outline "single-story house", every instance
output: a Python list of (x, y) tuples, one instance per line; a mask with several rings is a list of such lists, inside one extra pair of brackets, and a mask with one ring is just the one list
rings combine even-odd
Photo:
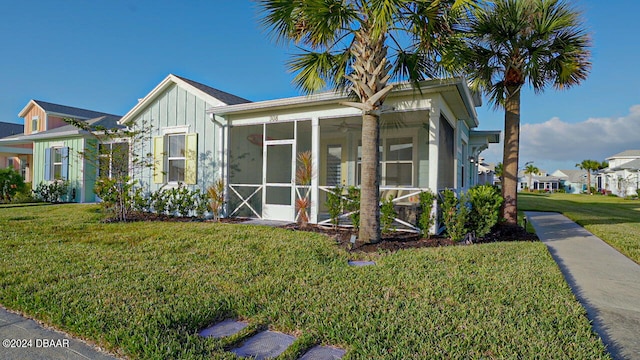
[(525, 174), (523, 170), (518, 173), (518, 191), (525, 191), (529, 189), (530, 175), (531, 177), (531, 191), (537, 191), (554, 192), (562, 187), (560, 178), (555, 176), (550, 175), (544, 170), (540, 170), (540, 173), (536, 174)]
[(607, 168), (601, 170), (597, 176), (601, 189), (621, 197), (635, 195), (640, 186), (640, 150), (626, 150), (622, 152), (606, 158), (609, 164)]
[[(561, 186), (565, 191), (566, 193), (573, 194), (578, 194), (583, 193), (587, 191), (587, 175), (585, 170), (578, 170), (573, 169), (569, 170), (557, 170), (551, 174), (551, 175), (560, 179), (561, 181)], [(591, 181), (594, 182), (596, 176), (592, 176), (593, 180)]]

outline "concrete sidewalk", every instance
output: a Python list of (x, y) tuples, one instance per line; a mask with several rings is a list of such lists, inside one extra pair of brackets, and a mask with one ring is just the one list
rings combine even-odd
[(45, 328), (33, 320), (23, 317), (0, 306), (0, 339), (2, 343), (0, 350), (0, 359), (6, 360), (23, 359), (36, 359), (85, 360), (89, 359), (104, 360), (112, 360), (116, 358), (98, 350), (84, 342), (61, 332)]
[(579, 301), (584, 306), (596, 332), (600, 335), (614, 359), (640, 359), (640, 265), (629, 259), (597, 237), (561, 214), (541, 212), (524, 212), (527, 218), (534, 228), (541, 241), (546, 244), (552, 256), (559, 266), (566, 280)]

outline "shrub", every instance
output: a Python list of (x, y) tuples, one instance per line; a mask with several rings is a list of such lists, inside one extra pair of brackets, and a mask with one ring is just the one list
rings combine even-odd
[(347, 194), (345, 198), (343, 198), (344, 201), (343, 208), (345, 212), (350, 213), (349, 216), (353, 226), (355, 229), (359, 229), (360, 219), (360, 189), (354, 186), (349, 186), (347, 189)]
[(339, 224), (339, 216), (342, 210), (342, 193), (343, 189), (341, 186), (337, 186), (330, 190), (327, 194), (327, 199), (326, 203), (331, 221), (331, 222), (335, 229)]
[(218, 221), (221, 215), (223, 209), (224, 201), (224, 195), (225, 185), (223, 179), (219, 179), (214, 182), (214, 184), (207, 189), (208, 198), (209, 200), (209, 208), (212, 213), (214, 221)]
[(384, 234), (396, 229), (393, 226), (394, 219), (398, 216), (395, 210), (393, 200), (391, 199), (384, 199), (381, 206), (380, 211), (380, 216), (381, 230)]
[(137, 182), (131, 180), (129, 176), (116, 179), (106, 178), (104, 177), (97, 180), (94, 186), (94, 192), (101, 200), (101, 204), (106, 213), (110, 213), (112, 217), (121, 221), (126, 221), (133, 209), (138, 206), (141, 206), (140, 200), (136, 195), (136, 191), (134, 188)]
[(457, 198), (455, 192), (447, 188), (443, 193), (443, 197), (441, 203), (442, 217), (448, 236), (455, 242), (461, 241), (468, 232), (467, 229), (467, 223), (469, 215), (469, 209), (466, 205), (466, 200), (464, 195), (461, 195), (460, 199)]
[(50, 183), (41, 182), (34, 191), (34, 195), (37, 199), (45, 202), (56, 203), (61, 202), (63, 196), (67, 194), (68, 190), (68, 182), (66, 181), (57, 180)]
[(0, 169), (0, 201), (5, 202), (10, 202), (15, 195), (20, 192), (24, 191), (26, 187), (24, 181), (19, 172), (12, 168), (9, 167), (4, 169)]
[(490, 232), (494, 225), (498, 222), (500, 205), (501, 207), (503, 200), (501, 195), (497, 189), (490, 185), (479, 185), (469, 189), (467, 194), (471, 205), (471, 209), (469, 216), (470, 231), (474, 232), (477, 237), (483, 237)]
[(419, 200), (421, 211), (418, 223), (419, 227), (422, 232), (422, 236), (428, 238), (430, 235), (429, 230), (435, 224), (435, 219), (432, 215), (433, 208), (434, 204), (435, 196), (432, 192), (427, 190), (420, 193), (419, 196)]
[(638, 189), (636, 190), (637, 196), (640, 200), (640, 189)]

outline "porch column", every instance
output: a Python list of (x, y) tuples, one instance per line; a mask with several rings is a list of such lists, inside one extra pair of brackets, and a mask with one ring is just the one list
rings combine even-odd
[(320, 134), (319, 121), (318, 117), (313, 117), (311, 120), (312, 139), (311, 143), (312, 161), (312, 165), (311, 190), (310, 219), (309, 218), (310, 223), (318, 223), (319, 201), (319, 177), (320, 171), (319, 167), (320, 163)]
[(433, 106), (430, 111), (429, 116), (429, 167), (428, 186), (435, 194), (438, 190), (438, 170), (439, 148), (439, 138), (440, 116), (440, 110), (437, 106)]

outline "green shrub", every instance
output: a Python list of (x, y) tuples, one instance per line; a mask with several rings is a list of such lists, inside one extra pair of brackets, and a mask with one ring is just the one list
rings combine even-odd
[(397, 216), (394, 206), (393, 199), (384, 199), (381, 206), (380, 211), (380, 215), (381, 229), (382, 233), (387, 233), (391, 231), (395, 231), (393, 224), (394, 220)]
[(422, 232), (422, 236), (427, 238), (430, 236), (429, 229), (434, 225), (435, 219), (432, 215), (433, 207), (434, 206), (435, 194), (428, 190), (420, 193), (419, 196), (419, 200), (421, 211), (418, 223), (419, 227)]
[(68, 185), (70, 184), (66, 181), (57, 180), (50, 183), (41, 182), (34, 191), (34, 195), (36, 199), (46, 202), (55, 203), (62, 202), (64, 197), (68, 191)]
[(467, 195), (471, 206), (471, 210), (469, 214), (469, 230), (475, 233), (476, 237), (483, 237), (490, 232), (494, 225), (498, 222), (500, 206), (502, 205), (503, 199), (499, 191), (491, 185), (479, 185), (469, 189)]
[(341, 186), (337, 186), (330, 190), (327, 194), (327, 199), (326, 203), (328, 210), (331, 222), (335, 229), (339, 224), (339, 216), (342, 210), (342, 193), (343, 189)]
[(350, 213), (349, 216), (353, 226), (355, 229), (359, 229), (360, 219), (360, 189), (354, 186), (347, 187), (347, 192), (346, 197), (343, 197), (343, 208), (345, 212)]
[(10, 202), (15, 195), (20, 192), (23, 192), (26, 187), (23, 179), (19, 172), (12, 168), (9, 167), (4, 169), (0, 169), (0, 202)]
[(455, 242), (461, 241), (468, 232), (467, 227), (467, 223), (469, 216), (469, 209), (466, 204), (466, 197), (462, 194), (458, 200), (455, 192), (449, 189), (443, 191), (441, 205), (442, 217), (448, 236)]

